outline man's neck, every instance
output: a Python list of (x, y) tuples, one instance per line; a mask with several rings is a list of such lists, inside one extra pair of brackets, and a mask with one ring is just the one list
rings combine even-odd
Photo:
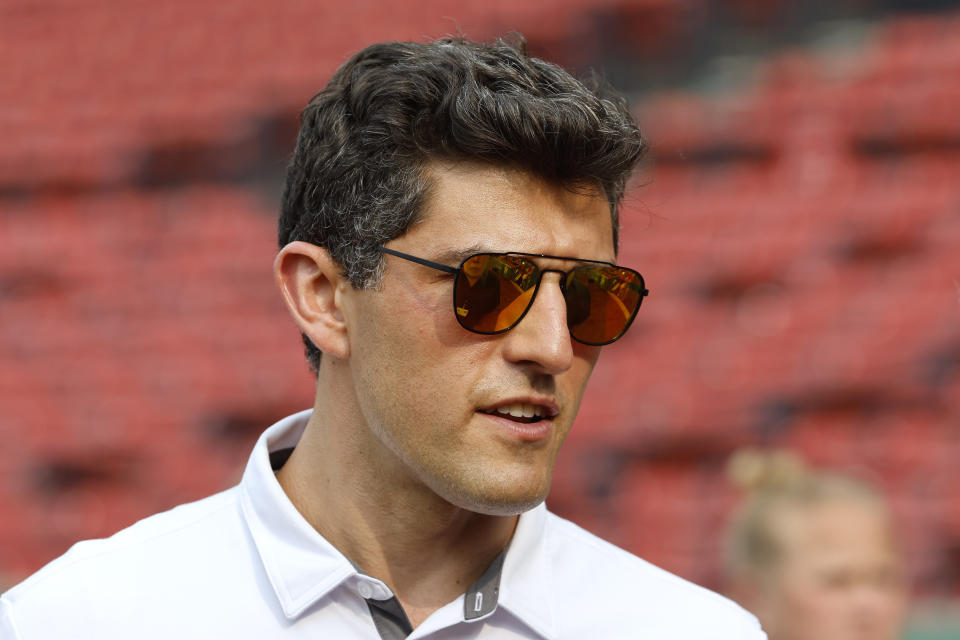
[(384, 450), (367, 442), (369, 432), (364, 425), (345, 428), (333, 411), (315, 411), (297, 447), (276, 477), (296, 508), (317, 531), (369, 575), (385, 582), (400, 600), (414, 628), (440, 607), (454, 600), (478, 579), (511, 539), (518, 516), (489, 516), (458, 508), (437, 495), (395, 461), (379, 459), (370, 449)]

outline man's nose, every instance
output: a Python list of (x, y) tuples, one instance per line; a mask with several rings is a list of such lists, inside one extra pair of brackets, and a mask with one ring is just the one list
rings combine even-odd
[(542, 280), (531, 306), (519, 324), (504, 335), (504, 352), (507, 359), (513, 362), (530, 364), (542, 372), (554, 375), (562, 373), (571, 367), (573, 362), (573, 352), (572, 341), (567, 323), (567, 314), (566, 305), (560, 285), (561, 274), (552, 272), (542, 273)]

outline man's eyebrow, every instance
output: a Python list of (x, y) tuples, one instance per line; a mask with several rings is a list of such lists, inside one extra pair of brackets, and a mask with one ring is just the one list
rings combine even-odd
[(469, 256), (479, 253), (496, 253), (496, 250), (477, 244), (462, 248), (451, 248), (443, 249), (435, 256), (434, 261), (452, 266), (460, 264)]
[[(509, 253), (511, 250), (480, 244), (476, 244), (463, 248), (452, 248), (441, 249), (431, 260), (443, 264), (453, 266), (458, 266), (468, 257), (480, 253)], [(616, 257), (611, 260), (604, 260), (597, 258), (583, 258), (567, 257), (559, 256), (567, 260), (577, 260), (588, 263), (591, 262), (602, 262), (606, 264), (616, 264)]]

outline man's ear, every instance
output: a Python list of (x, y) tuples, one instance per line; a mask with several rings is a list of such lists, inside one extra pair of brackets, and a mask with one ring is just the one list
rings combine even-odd
[(326, 249), (302, 241), (294, 241), (283, 247), (274, 261), (274, 275), (290, 313), (300, 330), (324, 353), (340, 358), (347, 358), (350, 352), (346, 324), (342, 308), (342, 292), (351, 285), (341, 273), (341, 268), (330, 256)]

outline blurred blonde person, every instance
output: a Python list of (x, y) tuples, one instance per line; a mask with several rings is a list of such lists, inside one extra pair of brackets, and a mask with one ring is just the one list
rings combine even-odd
[(747, 492), (745, 498), (728, 531), (725, 560), (731, 595), (758, 617), (770, 640), (893, 640), (900, 637), (907, 604), (906, 583), (887, 504), (882, 495), (866, 482), (836, 473), (807, 469), (798, 458), (790, 453), (743, 450), (732, 456), (728, 470), (733, 481)]

